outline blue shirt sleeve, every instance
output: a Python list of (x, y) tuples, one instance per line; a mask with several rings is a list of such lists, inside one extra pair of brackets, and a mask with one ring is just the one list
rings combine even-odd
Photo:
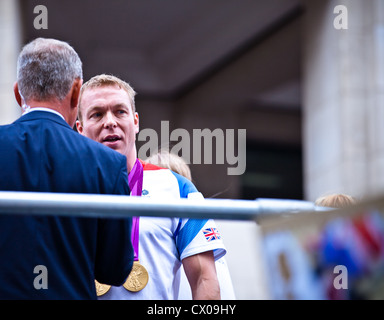
[[(180, 257), (186, 247), (195, 237), (208, 220), (206, 219), (188, 219), (186, 223), (180, 228), (182, 219), (180, 219), (177, 234), (175, 234), (176, 241), (176, 245), (178, 249)], [(171, 171), (177, 179), (179, 185), (180, 197), (183, 198), (187, 198), (189, 193), (199, 192), (195, 186), (190, 180), (179, 174), (175, 172)]]
[(190, 180), (179, 174), (175, 172), (171, 171), (174, 176), (175, 176), (177, 180), (179, 185), (180, 197), (183, 198), (187, 198), (189, 193), (198, 192), (197, 188), (195, 186)]

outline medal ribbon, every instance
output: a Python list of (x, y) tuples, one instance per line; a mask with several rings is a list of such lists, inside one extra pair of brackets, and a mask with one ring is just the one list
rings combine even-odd
[[(131, 196), (142, 196), (143, 174), (143, 167), (138, 158), (136, 161), (133, 167), (128, 176), (128, 183), (131, 190)], [(131, 238), (134, 250), (134, 261), (138, 261), (139, 253), (139, 217), (132, 217), (132, 227)]]

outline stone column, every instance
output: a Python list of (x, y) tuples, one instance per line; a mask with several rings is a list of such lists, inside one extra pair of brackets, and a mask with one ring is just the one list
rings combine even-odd
[(21, 34), (22, 32), (19, 1), (11, 0), (0, 0), (0, 37), (1, 41), (0, 50), (0, 113), (0, 125), (12, 122), (20, 116), (21, 111), (14, 97), (13, 90), (13, 85), (16, 79), (16, 70), (17, 58), (20, 51), (22, 38)]
[[(371, 197), (384, 192), (384, 70), (384, 0), (347, 0), (312, 0), (303, 2), (305, 9), (303, 25), (303, 122), (304, 173), (305, 196), (306, 200), (313, 200), (325, 193), (336, 192), (347, 193), (357, 197)], [(338, 5), (343, 5), (347, 10), (347, 29), (337, 29), (334, 24), (340, 13), (334, 13), (334, 8)]]

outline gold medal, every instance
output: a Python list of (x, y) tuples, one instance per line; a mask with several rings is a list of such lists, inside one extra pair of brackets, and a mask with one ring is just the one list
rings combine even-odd
[(133, 292), (137, 292), (141, 290), (147, 285), (149, 278), (149, 276), (147, 271), (143, 265), (141, 265), (139, 261), (134, 261), (131, 272), (130, 273), (126, 281), (123, 285), (126, 290)]
[(108, 292), (110, 290), (111, 286), (112, 285), (103, 284), (99, 283), (96, 279), (95, 281), (96, 291), (97, 296), (101, 296)]

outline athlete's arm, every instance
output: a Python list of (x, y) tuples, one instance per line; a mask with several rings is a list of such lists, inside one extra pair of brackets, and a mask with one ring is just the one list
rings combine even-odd
[(195, 300), (220, 300), (220, 288), (219, 283), (217, 277), (214, 258), (212, 250), (194, 255), (187, 257), (182, 260), (183, 266), (192, 291), (192, 298)]

